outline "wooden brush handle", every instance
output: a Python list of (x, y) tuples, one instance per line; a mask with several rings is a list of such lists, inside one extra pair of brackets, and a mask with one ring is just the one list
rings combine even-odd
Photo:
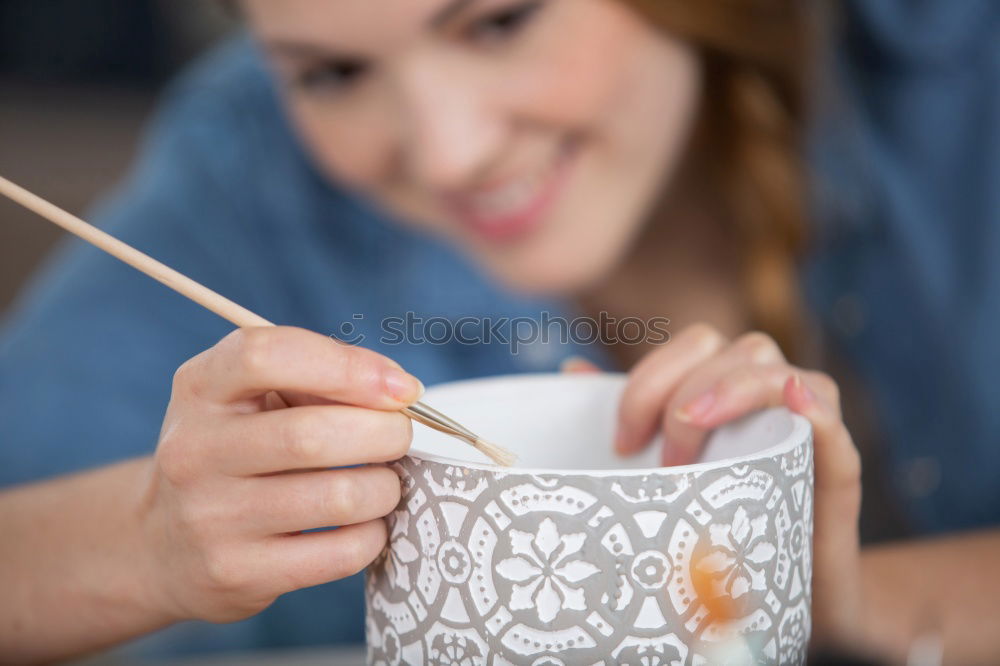
[(255, 327), (274, 326), (271, 322), (180, 273), (79, 218), (0, 176), (0, 192), (16, 202), (108, 253), (240, 327)]
[[(158, 261), (12, 182), (0, 176), (0, 193), (126, 263), (239, 327), (271, 327), (273, 323), (200, 284)], [(421, 403), (417, 402), (400, 410), (412, 418), (464, 440), (477, 447), (499, 464), (508, 466), (513, 458), (509, 453), (477, 438), (474, 434)], [(273, 393), (275, 400), (279, 400), (287, 406), (292, 402), (277, 393)]]

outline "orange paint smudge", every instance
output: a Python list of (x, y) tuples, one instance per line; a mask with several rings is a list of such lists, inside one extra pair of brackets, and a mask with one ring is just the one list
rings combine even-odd
[(739, 617), (738, 604), (731, 596), (718, 590), (716, 577), (695, 565), (690, 568), (691, 583), (698, 601), (706, 608), (708, 620), (712, 624), (725, 624)]

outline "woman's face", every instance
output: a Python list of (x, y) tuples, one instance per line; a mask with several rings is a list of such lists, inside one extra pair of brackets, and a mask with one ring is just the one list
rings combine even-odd
[(372, 197), (406, 223), (443, 237), (463, 249), (496, 278), (514, 289), (537, 293), (571, 293), (595, 284), (622, 261), (682, 153), (698, 97), (699, 68), (695, 55), (683, 44), (657, 31), (616, 0), (351, 0), (320, 2), (313, 0), (243, 0), (246, 15), (280, 76), (292, 122), (320, 166), (332, 177)]

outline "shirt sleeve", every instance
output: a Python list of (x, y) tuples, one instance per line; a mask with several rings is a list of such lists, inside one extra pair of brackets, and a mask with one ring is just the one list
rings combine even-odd
[[(210, 346), (232, 329), (231, 325), (114, 258), (77, 240), (67, 240), (60, 246), (8, 316), (0, 333), (0, 486), (41, 479), (154, 451), (174, 372), (183, 361)], [(228, 106), (193, 93), (166, 104), (148, 133), (138, 165), (126, 182), (90, 219), (101, 228), (210, 287), (237, 299), (247, 299), (251, 290), (245, 277), (258, 271), (254, 254), (254, 217), (248, 201), (232, 195), (241, 154)]]
[(909, 532), (925, 534), (1000, 525), (1000, 449), (996, 446), (1000, 423), (1000, 392), (996, 379), (1000, 363), (1000, 264), (996, 259), (1000, 254), (1000, 101), (1000, 4), (986, 0), (964, 2), (887, 0), (875, 3), (854, 0), (843, 3), (844, 20), (836, 40), (836, 89), (817, 126), (818, 225), (808, 283), (810, 300), (836, 347), (864, 379), (870, 394), (863, 397), (879, 422), (878, 455), (884, 460), (885, 476), (875, 481), (898, 502)]
[[(311, 174), (283, 119), (273, 90), (247, 41), (236, 39), (176, 84), (148, 133), (137, 165), (127, 180), (89, 219), (111, 234), (272, 321), (322, 328), (323, 317), (313, 322), (301, 312), (303, 303), (335, 311), (334, 296), (326, 286), (337, 282), (328, 250), (310, 234), (309, 215), (323, 212), (324, 220), (346, 216), (343, 201), (328, 195), (328, 188)], [(55, 253), (0, 328), (0, 487), (41, 479), (154, 452), (175, 369), (234, 329), (232, 325), (128, 266), (81, 242), (68, 239)], [(262, 614), (235, 624), (181, 623), (118, 649), (126, 658), (173, 655), (210, 650), (244, 650), (267, 647), (363, 641), (363, 579), (357, 576), (283, 596)]]

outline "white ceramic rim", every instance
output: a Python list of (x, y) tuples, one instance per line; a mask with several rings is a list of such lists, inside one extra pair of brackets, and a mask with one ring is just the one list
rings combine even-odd
[[(790, 433), (779, 443), (755, 453), (708, 462), (666, 467), (612, 469), (608, 470), (594, 469), (532, 468), (506, 467), (490, 463), (481, 463), (436, 455), (412, 448), (407, 455), (422, 461), (494, 473), (531, 475), (609, 477), (620, 477), (654, 475), (670, 475), (702, 472), (771, 458), (791, 452), (798, 446), (807, 444), (811, 440), (812, 432), (811, 423), (801, 415), (790, 411), (792, 426)], [(547, 381), (567, 378), (567, 375), (556, 373), (527, 373), (495, 376), (441, 383), (428, 388), (428, 393), (437, 388), (468, 387), (510, 380)], [(625, 375), (621, 373), (595, 373), (576, 377), (590, 381), (601, 379), (620, 381)]]

